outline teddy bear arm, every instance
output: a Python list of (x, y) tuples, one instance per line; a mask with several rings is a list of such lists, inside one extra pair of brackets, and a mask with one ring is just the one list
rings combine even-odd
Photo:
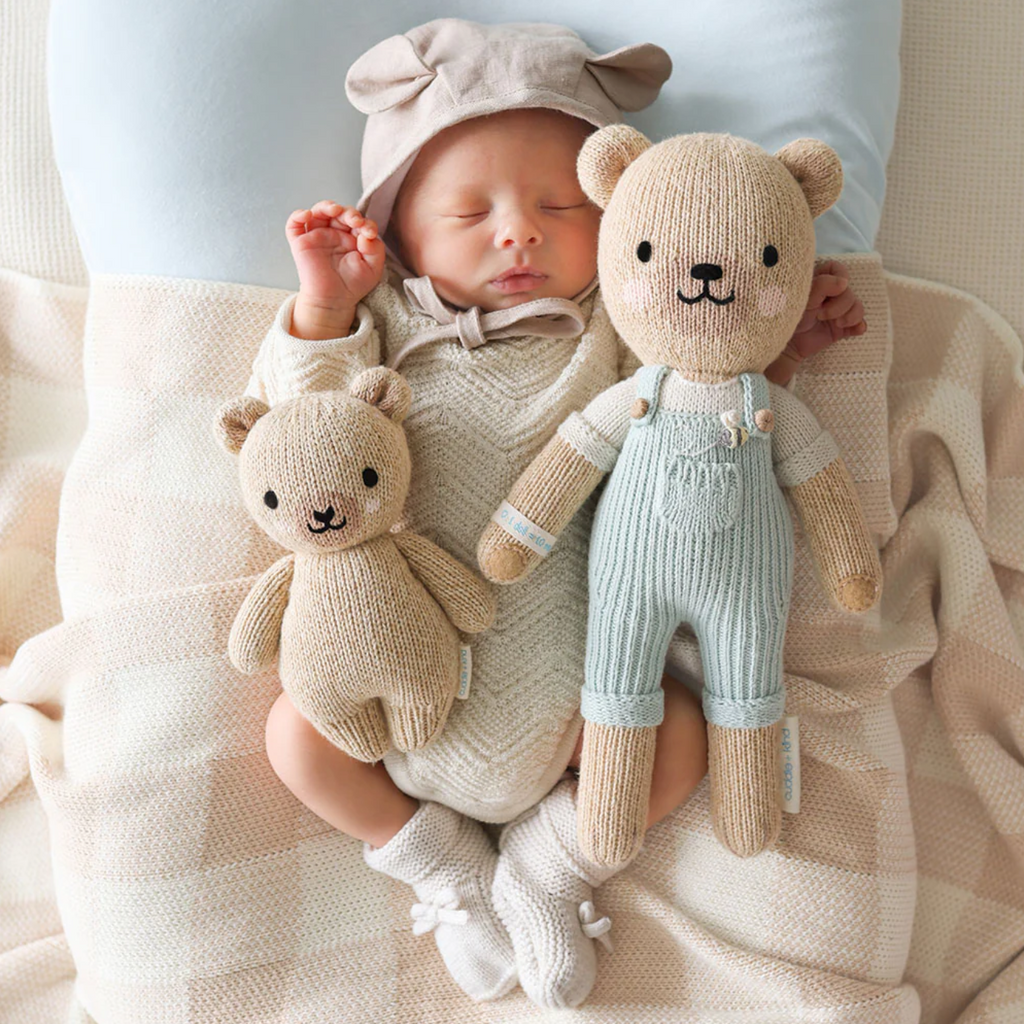
[[(581, 455), (560, 434), (555, 434), (512, 487), (507, 500), (520, 514), (552, 536), (559, 535), (604, 476), (604, 472)], [(485, 576), (494, 582), (511, 583), (521, 579), (539, 564), (541, 556), (501, 528), (497, 523), (489, 522), (478, 545), (478, 561)]]
[(809, 542), (827, 594), (846, 610), (859, 612), (867, 610), (877, 602), (881, 586), (881, 566), (853, 481), (842, 458), (838, 457), (813, 476), (789, 489)]
[(467, 633), (481, 633), (492, 624), (496, 613), (496, 601), (486, 585), (478, 576), (447, 552), (426, 538), (407, 530), (401, 530), (392, 535), (396, 545), (405, 557), (411, 570), (439, 604), (455, 627)]
[(294, 572), (294, 555), (289, 554), (276, 562), (261, 575), (240, 606), (229, 636), (228, 652), (232, 665), (242, 674), (251, 674), (266, 666), (276, 657), (279, 648), (281, 624), (285, 609), (288, 603), (290, 587)]

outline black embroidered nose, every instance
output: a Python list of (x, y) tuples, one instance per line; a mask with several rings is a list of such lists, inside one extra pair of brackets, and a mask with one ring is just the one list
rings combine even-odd
[(701, 263), (693, 266), (690, 273), (694, 279), (706, 281), (713, 281), (721, 279), (724, 275), (721, 267), (717, 265), (706, 263)]
[(326, 525), (330, 523), (333, 520), (335, 513), (333, 506), (329, 506), (324, 512), (313, 511), (313, 516), (315, 520)]

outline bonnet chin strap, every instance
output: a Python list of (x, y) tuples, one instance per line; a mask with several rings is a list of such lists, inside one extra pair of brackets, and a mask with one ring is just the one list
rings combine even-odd
[(429, 277), (404, 279), (403, 285), (406, 296), (413, 309), (436, 320), (439, 325), (416, 333), (386, 362), (393, 369), (413, 351), (427, 344), (441, 340), (457, 340), (469, 351), (492, 340), (530, 335), (560, 338), (578, 338), (586, 328), (586, 319), (578, 303), (596, 287), (596, 281), (572, 300), (559, 298), (542, 298), (504, 309), (485, 313), (475, 306), (467, 310), (459, 310), (444, 302), (437, 294)]

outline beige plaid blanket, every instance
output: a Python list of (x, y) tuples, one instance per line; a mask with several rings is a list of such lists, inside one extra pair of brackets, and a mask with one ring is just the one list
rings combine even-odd
[[(545, 1019), (519, 992), (495, 1005), (473, 1005), (451, 984), (430, 939), (411, 936), (408, 890), (364, 867), (358, 845), (306, 812), (277, 782), (263, 754), (263, 721), (279, 687), (273, 671), (245, 680), (230, 668), (225, 653), (227, 630), (251, 580), (275, 555), (240, 506), (233, 461), (212, 442), (209, 423), (219, 402), (244, 388), (250, 362), (283, 294), (269, 289), (157, 278), (101, 277), (92, 280), (83, 358), (90, 420), (63, 483), (56, 564), (65, 621), (22, 644), (0, 688), (0, 847), (0, 1023), (93, 1019), (99, 1023), (506, 1021)], [(866, 621), (839, 615), (821, 595), (802, 543), (787, 651), (788, 711), (801, 719), (802, 807), (786, 821), (779, 849), (747, 862), (728, 856), (710, 833), (706, 787), (651, 833), (639, 861), (598, 893), (618, 939), (579, 1021), (879, 1022), (1016, 1021), (1024, 1012), (1024, 866), (1021, 862), (1024, 706), (1024, 381), (1020, 340), (1000, 318), (974, 298), (942, 286), (886, 274), (871, 255), (846, 259), (868, 308), (869, 334), (822, 354), (800, 379), (799, 391), (845, 449), (884, 552), (885, 592), (881, 609)], [(5, 383), (40, 423), (59, 403), (60, 387), (11, 370)], [(29, 437), (3, 466), (3, 500), (17, 504), (40, 465)], [(9, 582), (21, 578), (4, 525), (4, 629), (26, 607)], [(52, 316), (69, 297), (59, 290), (33, 299)], [(17, 309), (35, 283), (5, 278)], [(18, 317), (4, 316), (5, 346), (19, 349)]]

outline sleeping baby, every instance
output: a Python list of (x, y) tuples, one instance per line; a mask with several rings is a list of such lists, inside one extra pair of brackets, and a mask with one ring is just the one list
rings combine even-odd
[[(381, 361), (399, 370), (412, 387), (413, 405), (405, 423), (413, 466), (407, 524), (471, 565), (479, 536), (497, 506), (566, 416), (636, 369), (636, 361), (614, 333), (595, 281), (599, 210), (585, 198), (576, 177), (576, 156), (587, 134), (653, 102), (672, 68), (666, 52), (648, 43), (597, 56), (569, 29), (548, 25), (482, 25), (446, 18), (385, 40), (358, 60), (346, 78), (349, 98), (368, 118), (361, 156), (365, 193), (355, 209), (327, 201), (293, 212), (286, 229), (301, 286), (284, 304), (257, 358), (249, 391), (272, 404), (305, 391), (342, 388), (357, 371)], [(363, 843), (366, 864), (414, 888), (413, 931), (432, 932), (453, 979), (475, 1000), (496, 1000), (519, 982), (533, 1002), (552, 1007), (578, 1006), (596, 979), (596, 941), (608, 945), (610, 921), (595, 911), (592, 892), (616, 870), (589, 863), (577, 846), (574, 767), (577, 763), (587, 616), (587, 554), (593, 499), (583, 506), (543, 564), (517, 588), (498, 588), (495, 626), (472, 641), (469, 677), (441, 735), (425, 749), (389, 753), (381, 765), (355, 761), (322, 737), (281, 694), (267, 722), (267, 755), (283, 783), (316, 814)], [(684, 801), (706, 772), (706, 733), (698, 702), (682, 685), (665, 675), (665, 713), (658, 729), (648, 828)], [(815, 274), (807, 310), (789, 347), (767, 376), (783, 384), (801, 358), (841, 337), (864, 332), (863, 311), (840, 264), (831, 263)], [(505, 823), (496, 850), (481, 822)]]

